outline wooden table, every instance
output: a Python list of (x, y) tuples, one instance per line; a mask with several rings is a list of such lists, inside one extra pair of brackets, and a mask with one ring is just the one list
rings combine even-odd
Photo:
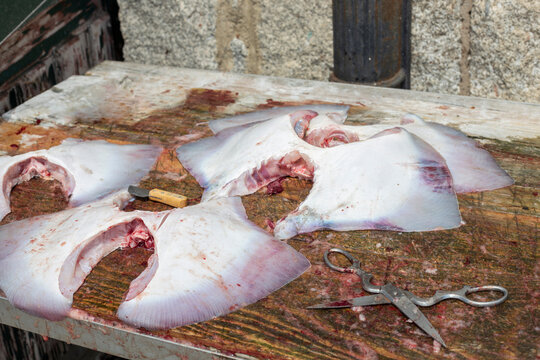
[[(312, 103), (342, 103), (351, 105), (349, 123), (396, 123), (405, 112), (416, 113), (426, 119), (458, 128), (477, 140), (515, 180), (515, 185), (501, 190), (458, 196), (465, 225), (455, 230), (421, 233), (402, 233), (382, 231), (333, 232), (321, 231), (294, 237), (287, 242), (308, 257), (313, 266), (300, 278), (256, 303), (233, 313), (210, 321), (171, 330), (151, 332), (126, 326), (116, 319), (115, 312), (130, 282), (145, 267), (149, 252), (141, 249), (117, 251), (102, 260), (75, 294), (72, 315), (63, 322), (52, 322), (30, 316), (15, 309), (4, 298), (0, 298), (0, 318), (2, 323), (120, 356), (137, 359), (188, 357), (193, 358), (233, 357), (246, 358), (356, 359), (373, 358), (498, 358), (533, 359), (537, 355), (538, 333), (538, 200), (540, 172), (540, 105), (381, 88), (111, 62), (105, 62), (83, 76), (72, 77), (3, 116), (4, 122), (0, 123), (0, 150), (11, 155), (59, 144), (64, 138), (103, 139), (119, 143), (157, 143), (166, 147), (156, 166), (141, 184), (184, 193), (196, 203), (203, 191), (173, 155), (176, 146), (211, 134), (207, 126), (208, 120), (236, 113), (280, 105)], [(392, 306), (373, 306), (352, 310), (308, 311), (306, 305), (363, 294), (356, 276), (333, 273), (322, 262), (323, 252), (332, 246), (347, 249), (361, 259), (364, 268), (382, 282), (392, 282), (421, 296), (429, 296), (437, 289), (456, 289), (464, 285), (500, 284), (510, 292), (507, 302), (492, 308), (474, 308), (457, 301), (447, 301), (422, 310), (448, 344), (449, 349), (443, 349)], [(310, 182), (288, 178), (283, 193), (270, 196), (262, 191), (242, 198), (249, 217), (263, 228), (267, 219), (276, 220), (295, 208), (309, 192)], [(12, 195), (13, 211), (2, 223), (62, 209), (67, 205), (54, 181), (32, 180), (15, 188)], [(132, 208), (158, 210), (167, 209), (165, 205), (136, 201)]]

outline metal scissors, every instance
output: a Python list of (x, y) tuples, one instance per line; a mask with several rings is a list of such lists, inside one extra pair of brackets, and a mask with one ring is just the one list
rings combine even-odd
[[(425, 316), (421, 312), (417, 306), (428, 307), (447, 299), (457, 299), (469, 305), (479, 307), (487, 307), (497, 305), (505, 301), (508, 296), (508, 292), (504, 287), (493, 285), (476, 287), (466, 286), (459, 290), (453, 291), (444, 291), (438, 290), (432, 297), (426, 298), (422, 298), (415, 295), (406, 290), (402, 290), (390, 283), (380, 286), (375, 285), (371, 283), (372, 275), (362, 270), (358, 259), (354, 258), (351, 254), (344, 250), (336, 248), (332, 248), (324, 253), (324, 260), (327, 266), (336, 271), (347, 273), (355, 273), (361, 278), (362, 286), (365, 291), (376, 294), (372, 295), (357, 297), (356, 298), (309, 306), (308, 309), (331, 309), (384, 304), (393, 304), (418, 326), (429, 335), (445, 347), (447, 347), (440, 335)], [(468, 298), (466, 295), (485, 291), (496, 291), (504, 294), (500, 298), (489, 301), (478, 301)], [(341, 267), (333, 264), (329, 258), (329, 255), (334, 253), (344, 255), (352, 264), (348, 267)]]

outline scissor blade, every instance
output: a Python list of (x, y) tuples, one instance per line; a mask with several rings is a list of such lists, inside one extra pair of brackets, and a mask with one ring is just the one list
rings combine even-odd
[(386, 284), (381, 289), (381, 293), (389, 299), (393, 305), (394, 305), (418, 326), (429, 335), (445, 347), (447, 346), (438, 332), (418, 308), (407, 296), (403, 291), (391, 284)]
[(346, 300), (342, 300), (338, 301), (321, 304), (310, 306), (306, 308), (310, 309), (329, 309), (346, 308), (360, 306), (364, 306), (385, 304), (389, 304), (391, 303), (384, 295), (378, 294), (377, 295), (363, 296)]

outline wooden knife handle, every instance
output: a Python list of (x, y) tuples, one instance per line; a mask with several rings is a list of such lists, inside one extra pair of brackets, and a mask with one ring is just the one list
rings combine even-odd
[(174, 207), (181, 208), (187, 206), (187, 197), (182, 195), (169, 192), (162, 190), (157, 189), (153, 189), (149, 191), (149, 199), (151, 200), (160, 202)]

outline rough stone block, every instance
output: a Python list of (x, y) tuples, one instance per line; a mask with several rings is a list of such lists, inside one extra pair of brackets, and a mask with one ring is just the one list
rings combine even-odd
[(460, 0), (412, 0), (411, 57), (411, 88), (415, 90), (442, 93), (458, 94), (461, 77), (460, 68), (461, 51), (460, 32), (461, 27), (460, 6)]
[(540, 103), (540, 0), (479, 0), (474, 2), (471, 18), (471, 52), (470, 57), (471, 95), (484, 97), (497, 98)]
[[(151, 1), (119, 0), (121, 26), (125, 41), (124, 56), (127, 61), (160, 65), (166, 65), (319, 80), (327, 80), (333, 69), (332, 0), (326, 0), (315, 3), (308, 0), (289, 1), (285, 0), (181, 0)], [(412, 0), (412, 21), (411, 88), (415, 90), (508, 99), (531, 102), (540, 102), (540, 1), (518, 0)]]
[(261, 63), (261, 74), (307, 79), (328, 80), (333, 62), (332, 1), (328, 0), (315, 2), (308, 0), (289, 1), (261, 0), (261, 21), (257, 29), (260, 41), (262, 62)]
[(215, 32), (216, 20), (216, 1), (196, 0), (190, 1), (174, 0), (162, 1), (140, 0), (119, 0), (119, 15), (122, 33), (124, 38), (124, 56), (126, 61), (162, 65), (171, 65), (190, 68), (217, 69), (217, 63), (215, 58), (216, 46)]

